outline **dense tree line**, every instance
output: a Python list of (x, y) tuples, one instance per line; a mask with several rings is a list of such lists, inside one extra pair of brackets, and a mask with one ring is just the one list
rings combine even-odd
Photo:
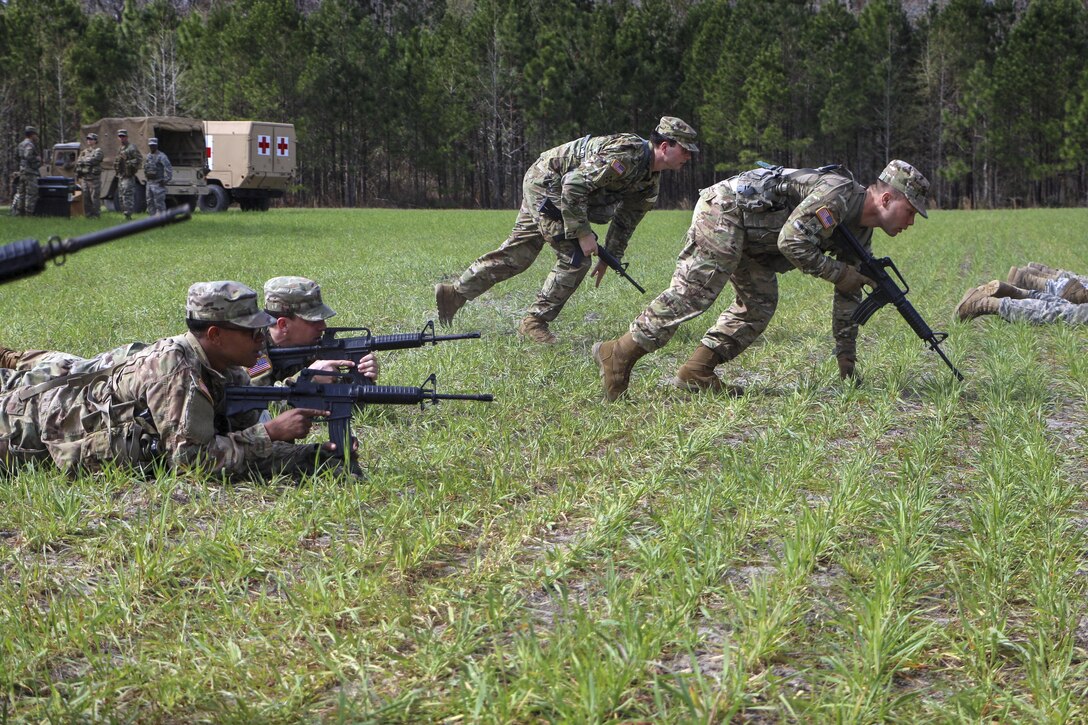
[[(631, 131), (647, 135), (662, 114), (682, 116), (699, 130), (704, 153), (663, 188), (665, 204), (687, 204), (698, 188), (761, 159), (793, 166), (843, 162), (867, 183), (892, 156), (911, 160), (931, 177), (940, 207), (1083, 204), (1088, 193), (1088, 10), (1082, 0), (946, 0), (908, 14), (901, 1), (709, 0), (127, 0), (0, 0), (0, 132), (11, 150), (28, 122), (40, 127), (43, 144), (76, 139), (80, 124), (105, 116), (177, 114), (217, 120), (248, 119), (294, 122), (299, 135), (300, 175), (292, 200), (298, 204), (513, 207), (519, 202), (521, 173), (542, 149), (581, 135)], [(0, 159), (0, 172), (14, 163), (10, 151)]]

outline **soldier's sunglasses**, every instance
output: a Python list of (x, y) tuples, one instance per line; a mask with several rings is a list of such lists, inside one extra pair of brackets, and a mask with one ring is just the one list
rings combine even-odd
[(243, 332), (249, 334), (253, 341), (259, 341), (267, 338), (267, 328), (263, 327), (254, 328), (250, 328), (221, 323), (215, 325), (219, 328), (238, 332)]

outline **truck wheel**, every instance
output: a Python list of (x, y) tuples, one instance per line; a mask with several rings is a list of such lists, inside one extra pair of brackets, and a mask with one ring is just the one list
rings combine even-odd
[(218, 212), (225, 211), (228, 207), (230, 203), (230, 197), (228, 191), (217, 185), (209, 185), (207, 194), (199, 197), (199, 208), (204, 212)]

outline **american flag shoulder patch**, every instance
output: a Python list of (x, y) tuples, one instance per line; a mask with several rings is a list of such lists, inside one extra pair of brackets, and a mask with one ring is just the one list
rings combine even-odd
[(254, 365), (248, 368), (247, 372), (250, 378), (255, 378), (268, 371), (271, 369), (270, 361), (267, 355), (262, 354)]
[(613, 170), (618, 174), (622, 174), (626, 171), (626, 167), (624, 165), (621, 161), (617, 159), (612, 161), (610, 165)]
[(831, 229), (837, 224), (830, 210), (826, 207), (822, 207), (815, 212), (815, 215), (820, 222), (824, 229)]

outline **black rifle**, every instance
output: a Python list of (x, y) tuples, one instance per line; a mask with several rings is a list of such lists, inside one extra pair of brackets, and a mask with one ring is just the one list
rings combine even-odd
[[(598, 243), (597, 248), (598, 257), (609, 267), (635, 287), (639, 292), (644, 294), (646, 290), (633, 278), (627, 272), (628, 264), (622, 262), (604, 247)], [(553, 221), (563, 221), (561, 212), (550, 199), (546, 198), (540, 205), (538, 209), (542, 215)], [(577, 239), (565, 239), (575, 245), (575, 251), (571, 258), (570, 263), (575, 266), (580, 266), (584, 258), (584, 254)]]
[[(947, 333), (933, 331), (928, 325), (906, 297), (909, 287), (892, 260), (888, 257), (877, 259), (867, 250), (844, 224), (839, 224), (836, 229), (848, 243), (849, 247), (860, 260), (859, 271), (874, 282), (874, 290), (859, 305), (852, 316), (852, 321), (860, 325), (865, 324), (877, 310), (887, 304), (893, 304), (917, 336), (936, 352), (959, 380), (964, 380), (963, 376), (951, 362), (940, 347), (940, 343), (947, 339)], [(886, 271), (889, 267), (904, 287), (899, 286)]]
[(191, 219), (191, 210), (187, 204), (175, 208), (164, 214), (128, 222), (84, 235), (63, 240), (54, 235), (44, 245), (34, 239), (26, 239), (0, 246), (0, 284), (36, 274), (44, 270), (47, 262), (52, 259), (57, 266), (64, 264), (67, 255), (88, 247), (161, 226)]
[[(433, 321), (428, 321), (421, 332), (372, 336), (370, 329), (365, 327), (327, 328), (316, 345), (304, 346), (269, 347), (268, 352), (269, 361), (276, 370), (286, 370), (306, 365), (317, 359), (350, 360), (357, 364), (361, 359), (372, 352), (379, 351), (414, 348), (443, 341), (463, 339), (477, 339), (481, 337), (479, 332), (451, 335), (436, 335)], [(359, 336), (337, 338), (338, 333), (365, 332)]]
[[(427, 401), (436, 404), (441, 400), (466, 400), (492, 402), (494, 397), (489, 394), (448, 394), (436, 392), (436, 375), (430, 375), (421, 387), (375, 385), (357, 373), (350, 372), (342, 373), (305, 369), (294, 383), (284, 386), (229, 386), (225, 387), (226, 415), (230, 416), (250, 411), (266, 409), (270, 403), (280, 401), (292, 407), (330, 411), (325, 419), (329, 427), (329, 440), (338, 446), (343, 453), (345, 464), (350, 466), (351, 447), (349, 426), (354, 408), (369, 404), (420, 404), (422, 409)], [(313, 378), (331, 378), (333, 382), (317, 382)]]

